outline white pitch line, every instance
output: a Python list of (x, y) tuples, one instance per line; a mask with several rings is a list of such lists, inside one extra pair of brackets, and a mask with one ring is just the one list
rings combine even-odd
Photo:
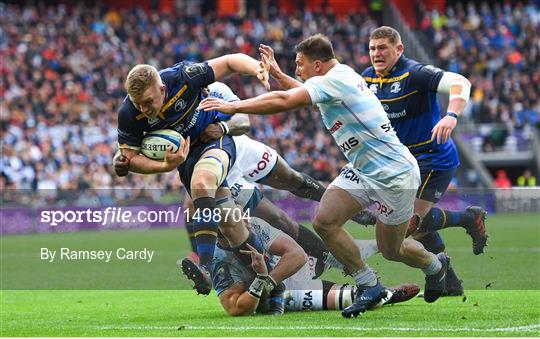
[[(218, 330), (237, 331), (260, 330), (303, 330), (307, 331), (318, 330), (336, 330), (371, 331), (393, 331), (416, 332), (460, 332), (464, 331), (477, 332), (531, 332), (540, 329), (540, 324), (532, 324), (530, 325), (513, 327), (491, 328), (469, 328), (465, 327), (459, 328), (418, 328), (396, 327), (359, 327), (337, 326), (196, 326), (186, 325), (183, 330)], [(178, 327), (170, 326), (99, 326), (95, 329), (102, 330), (178, 330)]]

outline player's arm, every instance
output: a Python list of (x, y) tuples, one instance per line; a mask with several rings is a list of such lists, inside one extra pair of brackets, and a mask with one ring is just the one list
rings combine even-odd
[(250, 123), (248, 114), (235, 114), (230, 119), (221, 121), (208, 125), (202, 133), (200, 138), (202, 142), (209, 142), (213, 140), (216, 140), (225, 135), (237, 136), (242, 135), (249, 132), (250, 128)]
[(254, 76), (260, 80), (268, 91), (270, 88), (268, 80), (268, 67), (261, 62), (245, 54), (238, 53), (236, 54), (230, 54), (207, 61), (214, 73), (215, 81), (218, 81), (233, 73), (237, 73)]
[(224, 130), (225, 134), (236, 136), (242, 135), (249, 132), (251, 126), (250, 123), (248, 114), (237, 114), (232, 116), (229, 120), (223, 121), (219, 121)]
[(451, 72), (444, 72), (438, 84), (437, 91), (439, 93), (449, 94), (449, 99), (447, 113), (435, 126), (432, 131), (432, 139), (436, 139), (439, 144), (447, 141), (456, 125), (457, 125), (457, 119), (461, 114), (466, 106), (470, 97), (471, 85), (468, 79), (459, 74)]
[(219, 297), (222, 306), (229, 315), (234, 316), (245, 316), (252, 315), (256, 310), (258, 306), (259, 302), (259, 298), (253, 295), (246, 291), (242, 283), (236, 283), (221, 293)]
[(172, 171), (185, 161), (189, 153), (189, 138), (183, 141), (181, 146), (177, 152), (173, 153), (169, 147), (166, 151), (164, 161), (158, 161), (148, 158), (141, 154), (140, 154), (138, 150), (132, 148), (120, 146), (119, 151), (113, 160), (115, 170), (118, 174), (118, 167), (123, 166), (127, 166), (127, 170), (135, 173), (146, 174), (152, 174)]
[(277, 284), (281, 282), (296, 273), (307, 261), (307, 256), (303, 249), (299, 246), (297, 242), (287, 235), (283, 233), (273, 241), (267, 251), (272, 255), (276, 255), (281, 257), (279, 261), (269, 274), (270, 278)]
[(260, 95), (254, 98), (232, 102), (228, 102), (215, 98), (206, 98), (200, 103), (200, 107), (206, 110), (217, 110), (226, 114), (243, 113), (247, 113), (263, 115), (272, 114), (298, 108), (312, 105), (311, 97), (306, 89), (302, 86), (285, 91), (274, 91)]
[[(257, 274), (246, 291), (241, 283), (233, 284), (220, 294), (220, 300), (224, 309), (226, 310), (228, 314), (235, 316), (244, 315), (250, 315), (254, 313), (257, 307), (267, 282), (268, 278), (268, 272), (263, 253), (259, 253), (255, 248), (248, 244), (247, 245), (248, 250), (241, 250), (240, 253), (251, 256), (251, 264), (253, 271)], [(220, 284), (218, 282), (215, 286)]]
[(268, 64), (269, 68), (269, 73), (279, 84), (281, 88), (286, 90), (302, 86), (302, 83), (282, 72), (275, 58), (273, 49), (269, 46), (260, 43), (259, 50), (261, 55), (261, 59)]

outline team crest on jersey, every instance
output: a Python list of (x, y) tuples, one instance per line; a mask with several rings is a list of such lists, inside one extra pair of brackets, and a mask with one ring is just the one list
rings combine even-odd
[(147, 118), (148, 123), (151, 127), (152, 126), (158, 123), (161, 120), (157, 117), (153, 117), (151, 118)]
[(392, 83), (392, 84), (390, 88), (390, 92), (393, 93), (397, 93), (401, 91), (401, 87), (400, 82), (396, 82)]
[(182, 99), (180, 99), (176, 101), (174, 108), (176, 112), (178, 112), (182, 110), (186, 107), (186, 102)]
[(369, 87), (372, 92), (376, 94), (378, 91), (377, 84), (371, 84)]

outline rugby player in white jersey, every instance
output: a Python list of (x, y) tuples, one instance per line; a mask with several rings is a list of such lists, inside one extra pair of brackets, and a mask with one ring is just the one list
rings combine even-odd
[(376, 237), (379, 249), (386, 259), (402, 262), (410, 266), (422, 269), (426, 275), (424, 299), (428, 302), (433, 302), (441, 296), (445, 285), (448, 257), (443, 253), (437, 256), (426, 251), (420, 243), (412, 239), (404, 239), (412, 213), (416, 190), (420, 182), (420, 174), (416, 160), (405, 146), (398, 139), (378, 98), (369, 90), (364, 79), (347, 65), (341, 64), (335, 58), (331, 42), (325, 36), (318, 34), (306, 39), (296, 46), (296, 74), (305, 84), (283, 75), (286, 80), (279, 81), (289, 83), (289, 90), (270, 92), (251, 99), (229, 102), (214, 98), (207, 98), (201, 102), (200, 107), (206, 110), (214, 109), (227, 114), (241, 113), (260, 114), (272, 114), (302, 107), (317, 105), (325, 125), (336, 141), (349, 163), (332, 183), (323, 196), (313, 223), (314, 227), (336, 259), (344, 265), (346, 272), (354, 277), (357, 287), (357, 295), (353, 304), (342, 311), (343, 317), (356, 317), (380, 301), (383, 287), (373, 270), (365, 264), (351, 236), (343, 227), (346, 221), (370, 204), (375, 204), (379, 213), (376, 228)]

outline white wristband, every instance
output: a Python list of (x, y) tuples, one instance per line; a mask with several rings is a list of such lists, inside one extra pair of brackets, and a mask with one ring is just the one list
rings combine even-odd
[(227, 124), (225, 123), (227, 122), (222, 121), (218, 121), (218, 123), (222, 129), (224, 135), (227, 135), (228, 134), (230, 130)]
[(252, 296), (256, 298), (260, 298), (263, 292), (268, 276), (265, 276), (257, 275), (251, 284), (248, 289), (248, 291)]

